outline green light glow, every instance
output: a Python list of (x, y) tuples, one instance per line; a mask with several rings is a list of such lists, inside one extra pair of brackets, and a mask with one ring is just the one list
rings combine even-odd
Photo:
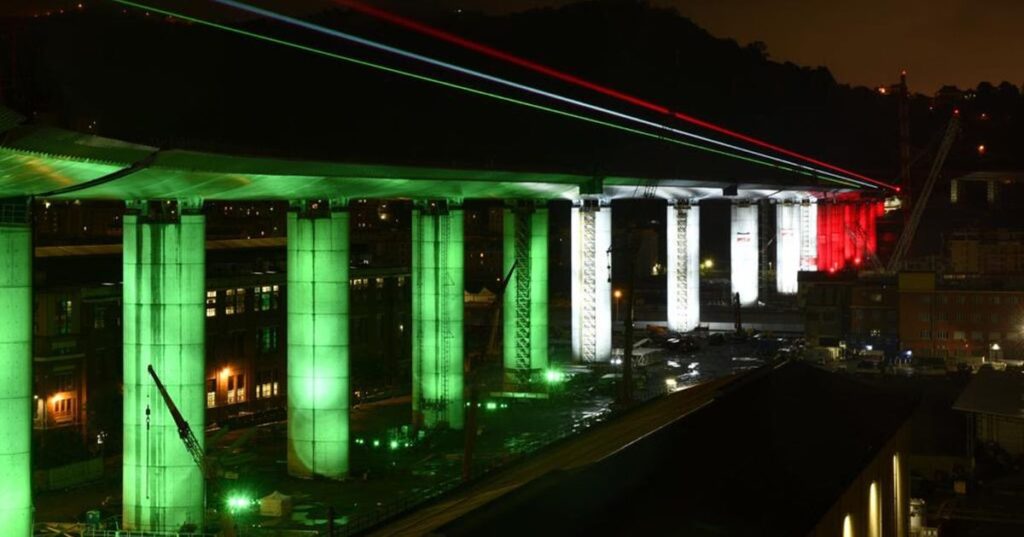
[(31, 457), (32, 375), (32, 304), (31, 271), (32, 253), (30, 228), (26, 225), (0, 224), (0, 311), (4, 312), (3, 320), (0, 324), (0, 422), (4, 423), (0, 437), (0, 535), (27, 537), (32, 535)]
[(247, 511), (260, 502), (257, 500), (244, 495), (232, 495), (227, 499), (226, 504), (229, 510), (233, 512)]
[(445, 209), (442, 204), (424, 203), (414, 208), (412, 215), (412, 277), (413, 404), (414, 422), (430, 427), (445, 425), (454, 429), (461, 429), (464, 421), (463, 361), (464, 355), (463, 317), (464, 297), (464, 247), (463, 236), (464, 214), (462, 208), (452, 205)]
[(389, 448), (392, 450), (397, 450), (400, 446), (398, 441), (396, 440), (391, 440), (389, 443)]
[(737, 154), (641, 130), (533, 103), (406, 71), (350, 57), (309, 46), (225, 25), (140, 3), (124, 0), (113, 0), (117, 3), (174, 17), (187, 21), (306, 52), (441, 86), (561, 116), (690, 148), (771, 168), (798, 174), (855, 188), (860, 186), (851, 182), (821, 176), (808, 170), (782, 165), (774, 162)]
[(563, 382), (567, 379), (563, 372), (556, 370), (550, 369), (545, 372), (545, 381), (551, 384), (555, 384)]
[[(529, 260), (529, 317), (528, 346), (529, 356), (523, 360), (529, 363), (529, 376), (548, 367), (548, 208), (541, 206), (528, 215), (511, 209), (504, 210), (504, 267), (511, 267), (516, 258), (515, 230), (517, 218), (528, 217), (530, 221), (528, 252)], [(517, 337), (518, 311), (516, 307), (519, 290), (517, 284), (521, 267), (517, 266), (506, 288), (503, 306), (503, 333), (504, 365), (507, 379), (514, 380), (519, 360), (517, 353)]]
[[(199, 214), (181, 214), (179, 222), (156, 221), (130, 212), (123, 217), (124, 399), (123, 515), (125, 528), (146, 531), (178, 530), (184, 523), (203, 524), (204, 488), (203, 476), (180, 439), (175, 425), (146, 369), (150, 363), (158, 370), (169, 394), (194, 432), (205, 429), (205, 217)], [(203, 434), (198, 434), (198, 441), (203, 444)]]
[(349, 442), (349, 216), (347, 212), (332, 210), (328, 217), (310, 218), (292, 212), (288, 214), (287, 272), (288, 326), (288, 466), (291, 475), (304, 477), (317, 475), (339, 479), (348, 473)]

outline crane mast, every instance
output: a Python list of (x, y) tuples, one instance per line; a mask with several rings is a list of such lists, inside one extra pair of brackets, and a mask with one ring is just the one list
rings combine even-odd
[(960, 118), (958, 110), (954, 110), (941, 143), (938, 149), (929, 174), (923, 185), (917, 198), (913, 204), (909, 216), (888, 264), (888, 272), (896, 272), (902, 268), (903, 262), (911, 245), (925, 208), (938, 177), (954, 141), (959, 132)]
[(205, 453), (189, 425), (182, 415), (167, 391), (152, 365), (148, 365), (147, 369), (150, 375), (153, 379), (175, 423), (179, 435), (187, 450), (199, 468), (203, 471), (204, 475), (206, 470)]

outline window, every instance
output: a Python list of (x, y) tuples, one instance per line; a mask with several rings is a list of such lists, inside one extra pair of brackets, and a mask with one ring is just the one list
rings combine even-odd
[(874, 329), (870, 330), (870, 336), (873, 337), (880, 337), (881, 333), (882, 332), (878, 329)]
[(75, 399), (58, 395), (51, 400), (51, 415), (54, 422), (62, 423), (73, 422), (75, 419)]
[(941, 295), (937, 298), (939, 298), (939, 303), (944, 305), (949, 303), (949, 297), (945, 295)]
[(235, 376), (228, 376), (227, 381), (227, 403), (232, 404), (245, 402), (245, 381), (244, 374), (240, 374)]
[(397, 279), (397, 286), (400, 287), (404, 287), (406, 283), (406, 277), (404, 276), (398, 276)]
[(238, 288), (236, 289), (228, 289), (224, 292), (226, 297), (225, 304), (225, 315), (231, 315), (245, 313), (245, 304), (246, 290), (243, 288)]
[(217, 314), (217, 292), (216, 290), (206, 291), (206, 317), (215, 317)]
[(999, 322), (1001, 316), (997, 313), (991, 313), (990, 318), (991, 322), (995, 323)]
[(955, 296), (956, 300), (956, 304), (958, 305), (962, 305), (966, 304), (966, 296), (962, 295)]
[(921, 330), (919, 334), (920, 339), (928, 340), (931, 336), (929, 330)]
[(375, 278), (375, 285), (377, 289), (379, 289), (383, 288), (384, 284), (384, 278), (380, 277), (376, 277), (378, 278)]
[(976, 312), (971, 314), (971, 321), (974, 322), (982, 322), (984, 315), (980, 313)]
[(988, 337), (989, 341), (993, 341), (993, 342), (997, 341), (1001, 339), (1001, 333), (999, 332), (989, 332)]
[(882, 294), (880, 293), (870, 293), (868, 297), (871, 302), (879, 303), (882, 302)]
[(924, 295), (920, 296), (920, 303), (923, 304), (930, 304), (932, 303), (932, 299), (931, 295)]
[(853, 310), (853, 318), (856, 320), (862, 320), (864, 317), (864, 311), (862, 310), (856, 309), (858, 310)]
[(924, 312), (920, 312), (918, 316), (920, 322), (926, 322), (930, 321), (931, 317), (930, 313), (926, 311)]
[(1020, 299), (1016, 296), (1010, 296), (1012, 297), (1008, 297), (1008, 303), (1011, 305), (1018, 305)]
[(948, 332), (944, 330), (940, 330), (935, 332), (935, 339), (940, 340), (947, 340), (948, 338)]
[(990, 298), (993, 305), (1000, 305), (1001, 303), (1001, 297), (999, 296), (994, 296)]
[(965, 340), (966, 338), (966, 333), (963, 331), (954, 331), (953, 334), (953, 340), (960, 341)]
[(966, 320), (966, 312), (962, 311), (963, 310), (959, 310), (954, 313), (955, 320), (958, 321), (962, 321)]
[(975, 341), (981, 341), (983, 338), (983, 332), (981, 331), (972, 331), (971, 334), (971, 339)]
[(58, 300), (56, 304), (56, 328), (57, 334), (63, 335), (71, 333), (71, 327), (73, 307), (72, 299), (66, 296)]
[(266, 370), (257, 372), (256, 397), (258, 399), (262, 399), (274, 397), (278, 395), (278, 386), (276, 370)]
[(261, 353), (270, 353), (276, 351), (278, 347), (278, 340), (277, 327), (264, 327), (257, 330), (258, 346)]
[(93, 329), (103, 329), (106, 327), (107, 307), (104, 305), (95, 305), (93, 309)]
[[(972, 298), (972, 303), (976, 305), (980, 305), (983, 303), (984, 297), (980, 295), (974, 295)], [(993, 299), (997, 298), (998, 297), (993, 297)]]
[(267, 311), (279, 309), (280, 288), (277, 284), (272, 286), (265, 286), (255, 287), (253, 290), (254, 295), (253, 308), (254, 311)]
[(208, 379), (207, 385), (206, 404), (207, 408), (214, 408), (216, 405), (216, 379), (215, 378), (211, 379)]

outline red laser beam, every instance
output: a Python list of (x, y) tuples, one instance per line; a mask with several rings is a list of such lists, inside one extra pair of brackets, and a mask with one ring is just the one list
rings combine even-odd
[(578, 77), (503, 51), (461, 37), (456, 35), (355, 0), (332, 0), (337, 4), (355, 11), (476, 52), (494, 58), (606, 95), (658, 113), (667, 115), (706, 129), (767, 149), (872, 183), (885, 187), (897, 192), (899, 187), (857, 173), (775, 145), (770, 143), (679, 112), (673, 111), (668, 108)]

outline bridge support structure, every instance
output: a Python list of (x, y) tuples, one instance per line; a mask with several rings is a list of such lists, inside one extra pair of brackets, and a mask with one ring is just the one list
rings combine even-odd
[(27, 537), (32, 535), (33, 510), (31, 488), (32, 382), (32, 249), (31, 230), (27, 217), (27, 203), (0, 204), (0, 311), (4, 312), (4, 320), (0, 325), (0, 418), (3, 424), (0, 441), (0, 535)]
[(572, 356), (574, 361), (593, 362), (608, 362), (611, 357), (611, 284), (610, 280), (611, 216), (611, 206), (597, 199), (586, 198), (574, 202), (571, 215), (571, 262), (572, 276), (571, 285), (572, 309)]
[(504, 236), (503, 249), (503, 267), (506, 272), (514, 265), (515, 269), (512, 273), (503, 297), (503, 351), (506, 382), (518, 388), (528, 388), (548, 366), (549, 337), (548, 290), (548, 208), (531, 201), (520, 201), (509, 204), (503, 215)]
[(749, 306), (756, 305), (758, 298), (759, 273), (758, 228), (758, 206), (756, 202), (734, 201), (731, 207), (731, 286), (733, 295), (739, 294), (739, 301), (741, 306)]
[(345, 201), (294, 202), (287, 218), (288, 425), (288, 472), (294, 476), (308, 478), (316, 476), (342, 480), (347, 474), (349, 465), (349, 395), (350, 391), (349, 334), (349, 217)]
[(667, 325), (669, 330), (683, 332), (696, 329), (700, 321), (699, 245), (700, 231), (700, 209), (698, 204), (689, 200), (675, 200), (668, 203), (666, 224), (667, 228)]
[(798, 283), (798, 274), (801, 269), (803, 240), (802, 211), (803, 207), (798, 203), (788, 200), (775, 204), (776, 222), (776, 290), (780, 295), (796, 295)]
[(123, 515), (125, 528), (141, 531), (174, 531), (188, 523), (201, 527), (204, 521), (204, 477), (180, 438), (175, 423), (146, 367), (152, 364), (170, 395), (202, 446), (205, 417), (205, 221), (200, 200), (180, 200), (176, 206), (169, 203), (129, 202), (123, 225), (123, 358), (124, 380), (123, 433)]
[(818, 243), (818, 214), (817, 216), (818, 205), (811, 199), (804, 199), (800, 201), (799, 212), (800, 254), (800, 271), (817, 271)]
[(416, 426), (463, 428), (465, 415), (464, 400), (464, 213), (459, 200), (417, 202), (412, 211), (412, 309), (413, 421)]

